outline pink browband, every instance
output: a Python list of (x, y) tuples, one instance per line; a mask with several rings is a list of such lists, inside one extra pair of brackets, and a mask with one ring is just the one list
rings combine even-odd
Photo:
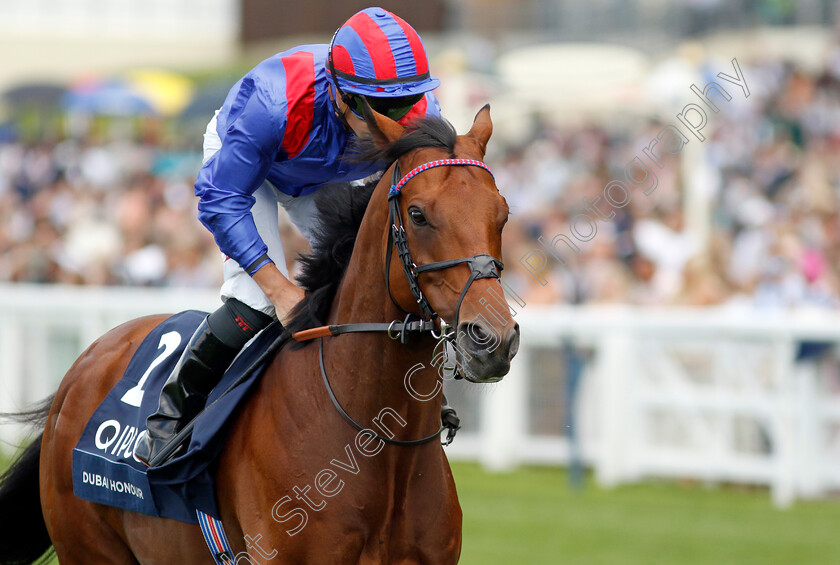
[(485, 163), (481, 161), (470, 159), (455, 158), (453, 159), (443, 159), (427, 162), (413, 169), (404, 175), (396, 184), (392, 184), (390, 189), (389, 196), (395, 196), (399, 194), (403, 186), (412, 178), (418, 174), (429, 169), (441, 166), (473, 166), (481, 168), (487, 171), (492, 177), (493, 173)]

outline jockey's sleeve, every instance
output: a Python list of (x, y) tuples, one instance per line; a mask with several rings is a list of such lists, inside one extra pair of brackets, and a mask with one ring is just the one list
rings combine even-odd
[(427, 103), (426, 116), (430, 116), (441, 117), (441, 108), (439, 102), (436, 97), (431, 91), (426, 94)]
[(267, 247), (257, 232), (251, 210), (255, 202), (253, 194), (263, 183), (279, 151), (285, 124), (285, 108), (278, 113), (260, 89), (243, 82), (238, 101), (232, 106), (221, 148), (201, 168), (195, 186), (195, 194), (199, 197), (198, 210), (199, 220), (209, 229), (222, 252), (236, 261), (244, 268), (250, 265), (267, 252)]

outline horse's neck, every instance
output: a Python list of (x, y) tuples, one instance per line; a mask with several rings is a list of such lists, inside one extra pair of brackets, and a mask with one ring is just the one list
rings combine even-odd
[[(395, 430), (399, 439), (413, 439), (430, 434), (439, 423), (441, 396), (424, 401), (412, 396), (405, 384), (406, 374), (410, 372), (411, 385), (415, 391), (426, 395), (438, 386), (437, 371), (431, 364), (434, 341), (428, 336), (412, 338), (407, 345), (390, 339), (384, 331), (375, 333), (347, 334), (325, 340), (325, 363), (334, 370), (328, 375), (336, 388), (347, 392), (341, 397), (349, 413), (372, 417), (387, 407), (397, 412), (407, 423), (405, 427), (397, 426)], [(403, 319), (406, 315), (394, 305), (389, 296), (384, 277), (384, 259), (385, 255), (383, 231), (388, 227), (388, 206), (380, 185), (374, 193), (356, 239), (356, 244), (348, 267), (334, 299), (329, 320), (330, 324), (369, 322), (389, 322)], [(359, 421), (363, 425), (368, 426), (371, 421)]]

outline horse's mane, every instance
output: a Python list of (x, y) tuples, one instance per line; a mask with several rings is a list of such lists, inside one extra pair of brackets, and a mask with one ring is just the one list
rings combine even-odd
[[(377, 176), (361, 186), (356, 183), (342, 183), (326, 186), (318, 190), (315, 199), (318, 212), (318, 221), (311, 252), (299, 256), (301, 271), (296, 283), (308, 293), (293, 311), (293, 317), (285, 327), (292, 332), (324, 325), (340, 282), (350, 261), (357, 234), (371, 196), (379, 180)], [(383, 146), (377, 146), (369, 137), (358, 141), (355, 148), (359, 161), (378, 162), (390, 164), (403, 155), (418, 149), (436, 147), (448, 150), (453, 157), (457, 134), (450, 122), (436, 117), (430, 117), (413, 123), (398, 140)]]

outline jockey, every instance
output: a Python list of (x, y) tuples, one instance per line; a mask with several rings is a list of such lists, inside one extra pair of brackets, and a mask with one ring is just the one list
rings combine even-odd
[(401, 18), (381, 8), (369, 8), (356, 13), (338, 29), (329, 44), (299, 46), (266, 59), (235, 84), (204, 133), (204, 162), (195, 184), (199, 219), (212, 233), (225, 258), (221, 295), (224, 305), (203, 320), (163, 388), (157, 412), (147, 418), (147, 432), (135, 448), (135, 457), (148, 465), (168, 440), (203, 409), (206, 399), (244, 345), (275, 318), (284, 322), (304, 293), (289, 278), (278, 227), (278, 204), (285, 209), (292, 223), (312, 243), (316, 191), (328, 182), (360, 180), (378, 171), (376, 165), (354, 162), (347, 149), (354, 137), (369, 133), (361, 111), (363, 97), (374, 110), (404, 124), (429, 115), (440, 116), (439, 104), (431, 92), (440, 82), (430, 74), (423, 44), (415, 30)]

